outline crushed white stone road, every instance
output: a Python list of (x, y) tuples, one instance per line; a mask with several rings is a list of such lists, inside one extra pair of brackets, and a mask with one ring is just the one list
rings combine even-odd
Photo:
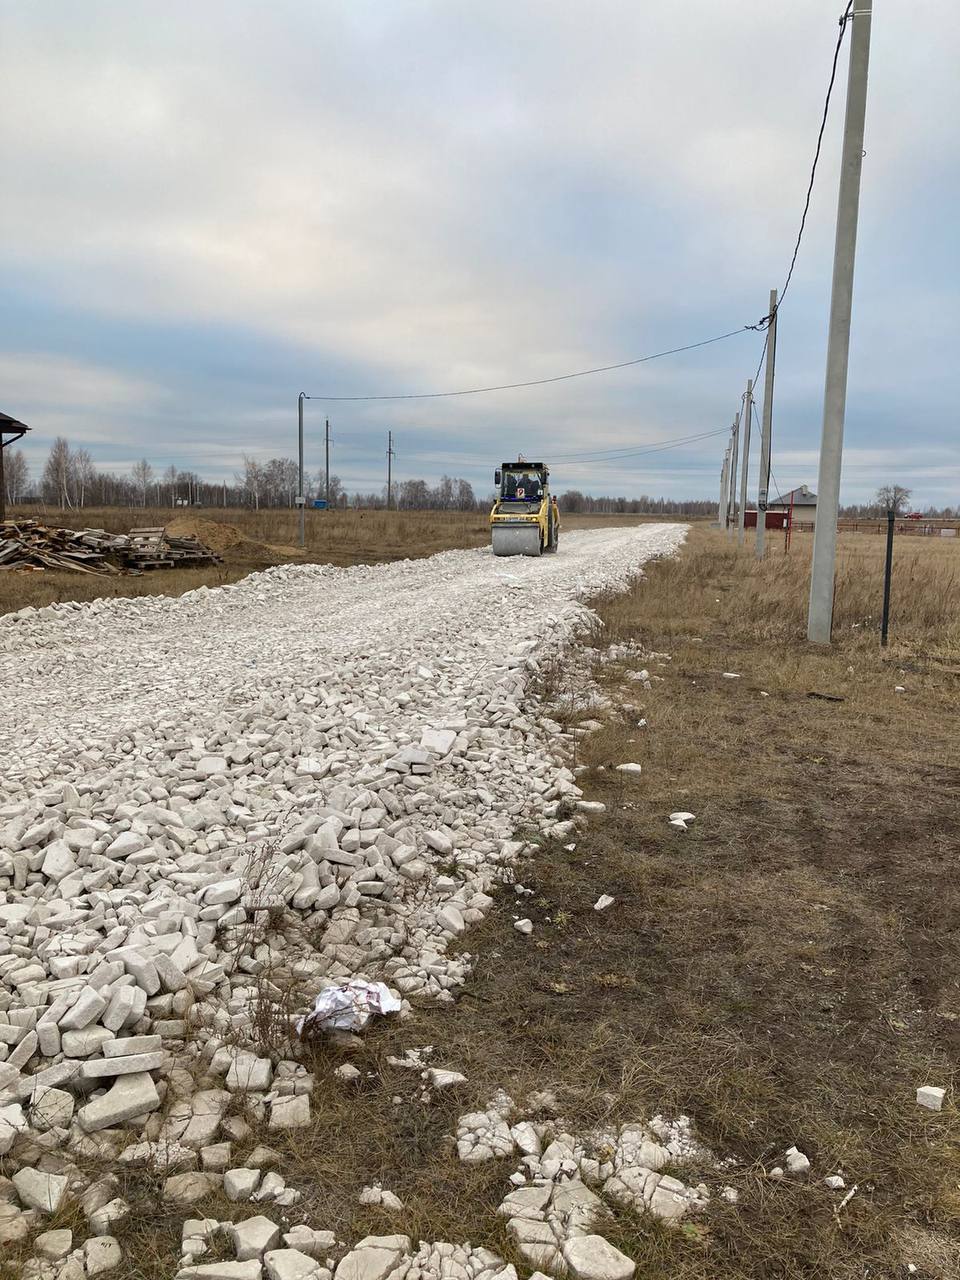
[[(215, 1142), (231, 1091), (239, 1090), (275, 1129), (309, 1123), (309, 1079), (293, 1061), (270, 1062), (232, 1047), (249, 1024), (258, 971), (292, 976), (314, 987), (355, 975), (382, 979), (399, 991), (445, 997), (465, 977), (470, 957), (447, 957), (447, 944), (485, 913), (497, 868), (517, 857), (517, 827), (564, 828), (557, 806), (580, 795), (551, 738), (557, 727), (531, 713), (527, 683), (545, 649), (569, 637), (585, 613), (579, 599), (593, 590), (624, 586), (650, 557), (676, 552), (684, 527), (659, 525), (570, 533), (557, 556), (502, 561), (483, 549), (376, 567), (280, 566), (221, 589), (33, 609), (0, 619), (0, 758), (0, 1154), (10, 1153), (20, 1133), (53, 1135), (64, 1151), (111, 1154), (109, 1136), (134, 1130), (152, 1160), (160, 1140), (186, 1153), (171, 1175), (188, 1179), (190, 1155)], [(224, 1084), (162, 1109), (171, 1080), (182, 1099), (191, 1055)], [(39, 1207), (24, 1189), (5, 1219), (45, 1212), (43, 1197), (61, 1196), (68, 1185), (43, 1171)], [(94, 1196), (87, 1218), (93, 1233), (105, 1237), (123, 1209)], [(75, 1163), (60, 1156), (71, 1195), (84, 1187)], [(15, 1223), (3, 1220), (0, 1238), (19, 1239)], [(203, 1187), (224, 1178), (204, 1162)], [(305, 925), (320, 948), (304, 947)]]

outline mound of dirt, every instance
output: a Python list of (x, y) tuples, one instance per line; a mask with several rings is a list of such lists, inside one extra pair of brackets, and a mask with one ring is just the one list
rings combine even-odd
[(280, 560), (303, 555), (299, 547), (273, 545), (249, 538), (236, 526), (192, 515), (181, 515), (174, 518), (166, 527), (168, 532), (175, 536), (193, 536), (219, 554), (226, 560), (259, 563), (274, 563)]
[(222, 552), (249, 540), (234, 526), (194, 516), (182, 515), (176, 517), (166, 525), (167, 531), (174, 536), (193, 536), (216, 552)]

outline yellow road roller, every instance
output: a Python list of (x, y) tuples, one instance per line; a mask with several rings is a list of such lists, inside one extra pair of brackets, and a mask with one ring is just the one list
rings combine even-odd
[(539, 556), (544, 552), (556, 552), (559, 539), (560, 515), (556, 500), (549, 491), (549, 469), (541, 462), (527, 462), (521, 457), (515, 462), (505, 462), (494, 472), (498, 492), (490, 517), (493, 554), (497, 556)]

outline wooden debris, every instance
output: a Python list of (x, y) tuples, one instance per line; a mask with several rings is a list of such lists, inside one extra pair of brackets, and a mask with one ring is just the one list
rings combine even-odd
[(31, 571), (50, 569), (109, 575), (187, 564), (208, 564), (220, 562), (221, 558), (196, 538), (168, 535), (163, 527), (136, 529), (127, 534), (112, 534), (100, 529), (72, 529), (47, 525), (35, 520), (19, 520), (0, 523), (0, 570)]

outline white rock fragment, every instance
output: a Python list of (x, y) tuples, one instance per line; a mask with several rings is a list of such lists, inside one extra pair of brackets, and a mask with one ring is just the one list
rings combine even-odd
[(68, 1181), (66, 1177), (29, 1168), (23, 1168), (13, 1175), (12, 1181), (22, 1204), (28, 1209), (33, 1209), (46, 1214), (55, 1214), (59, 1208), (67, 1188)]
[(455, 1088), (467, 1082), (467, 1077), (459, 1072), (437, 1068), (429, 1068), (422, 1074), (431, 1088), (441, 1091)]
[(794, 1176), (802, 1176), (807, 1174), (811, 1168), (810, 1159), (795, 1146), (788, 1149), (785, 1153), (787, 1173)]
[(594, 910), (599, 912), (607, 909), (615, 903), (616, 898), (608, 894), (602, 894), (597, 900), (594, 905)]
[(575, 1280), (632, 1280), (637, 1265), (600, 1235), (588, 1235), (570, 1237), (563, 1245), (563, 1258)]
[(513, 926), (515, 930), (523, 934), (528, 935), (532, 933), (534, 928), (533, 923), (529, 918), (523, 918), (515, 921)]
[(916, 1099), (918, 1105), (934, 1111), (941, 1111), (946, 1091), (941, 1087), (926, 1085), (917, 1088)]

